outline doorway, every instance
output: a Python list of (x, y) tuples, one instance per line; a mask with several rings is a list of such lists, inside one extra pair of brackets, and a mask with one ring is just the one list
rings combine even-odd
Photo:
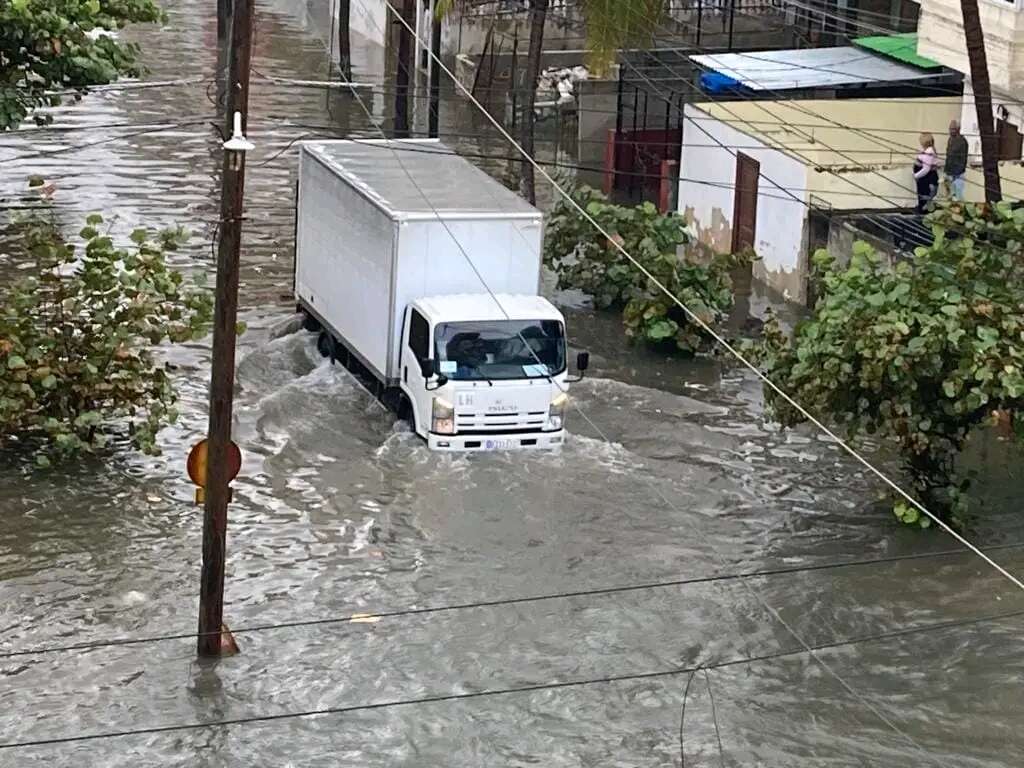
[(756, 225), (760, 166), (758, 161), (742, 153), (737, 153), (732, 234), (732, 252), (736, 253), (747, 247), (754, 247), (756, 240)]
[[(732, 233), (732, 253), (736, 254), (747, 248), (753, 248), (756, 241), (756, 221), (760, 167), (759, 162), (742, 153), (737, 153)], [(752, 289), (752, 266), (749, 262), (740, 265), (733, 269), (731, 275), (733, 286), (734, 301), (729, 320), (730, 327), (737, 331), (742, 331), (748, 323)]]

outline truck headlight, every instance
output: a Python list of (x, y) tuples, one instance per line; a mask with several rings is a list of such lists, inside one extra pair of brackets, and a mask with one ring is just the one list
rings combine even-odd
[(566, 413), (569, 402), (569, 396), (566, 392), (561, 392), (553, 398), (549, 406), (549, 412), (546, 429), (551, 431), (563, 429)]
[(455, 433), (455, 417), (454, 408), (452, 404), (442, 398), (434, 397), (432, 401), (432, 427), (431, 431), (437, 434), (446, 434), (450, 435)]

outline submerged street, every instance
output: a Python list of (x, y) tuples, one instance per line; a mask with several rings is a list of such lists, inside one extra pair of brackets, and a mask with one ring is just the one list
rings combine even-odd
[[(183, 417), (160, 435), (161, 457), (130, 454), (38, 473), (10, 460), (0, 466), (0, 766), (508, 766), (670, 766), (778, 767), (1017, 766), (1024, 751), (1021, 637), (1024, 595), (945, 534), (903, 528), (878, 504), (879, 484), (835, 445), (807, 428), (786, 432), (765, 420), (759, 381), (723, 360), (670, 358), (627, 343), (617, 315), (595, 311), (577, 293), (546, 292), (567, 315), (571, 347), (592, 352), (592, 370), (574, 389), (568, 444), (560, 453), (435, 454), (342, 370), (317, 354), (316, 335), (290, 327), (296, 140), (375, 131), (357, 105), (321, 89), (271, 83), (261, 76), (321, 81), (329, 76), (324, 45), (281, 0), (258, 4), (249, 136), (258, 148), (250, 157), (242, 256), (241, 314), (234, 436), (245, 457), (229, 512), (226, 617), (242, 653), (215, 663), (197, 662), (193, 637), (21, 656), (31, 649), (194, 632), (203, 516), (185, 472), (185, 455), (206, 429), (209, 339), (170, 350)], [(52, 212), (71, 233), (92, 210), (106, 213), (116, 239), (137, 228), (185, 225), (195, 236), (173, 259), (175, 267), (212, 274), (220, 141), (214, 131), (215, 8), (189, 0), (171, 0), (168, 26), (157, 35), (135, 27), (123, 34), (142, 41), (147, 87), (110, 87), (56, 111), (55, 126), (0, 136), (0, 196), (6, 211), (41, 205), (26, 176), (41, 173), (52, 187)], [(1024, 573), (1020, 460), (995, 443), (972, 446), (971, 461), (984, 469), (984, 498), (968, 536), (1011, 572)], [(443, 105), (442, 139), (458, 150), (506, 149), (449, 94)], [(16, 742), (248, 718), (256, 722), (18, 748)], [(19, 256), (7, 244), (0, 251), (0, 280), (18, 274)], [(365, 92), (382, 118), (386, 95)], [(276, 720), (271, 715), (352, 710)]]

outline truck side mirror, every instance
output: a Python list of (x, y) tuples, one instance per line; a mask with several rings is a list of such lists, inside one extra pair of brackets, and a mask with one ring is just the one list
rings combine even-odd
[(589, 366), (589, 352), (583, 351), (578, 354), (576, 367), (579, 372), (582, 373), (586, 371)]
[(430, 379), (435, 376), (434, 365), (434, 359), (419, 360), (420, 370), (425, 381), (425, 385), (428, 390), (433, 390), (442, 387), (448, 383), (448, 378), (443, 374), (436, 374), (436, 381), (435, 386), (430, 387)]

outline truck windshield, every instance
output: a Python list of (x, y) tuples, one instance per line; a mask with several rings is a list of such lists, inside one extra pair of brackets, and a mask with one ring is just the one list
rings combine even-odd
[(484, 380), (540, 378), (561, 373), (565, 368), (565, 341), (562, 323), (554, 320), (536, 321), (494, 321), (442, 323), (437, 326), (435, 334), (438, 372), (456, 380)]

